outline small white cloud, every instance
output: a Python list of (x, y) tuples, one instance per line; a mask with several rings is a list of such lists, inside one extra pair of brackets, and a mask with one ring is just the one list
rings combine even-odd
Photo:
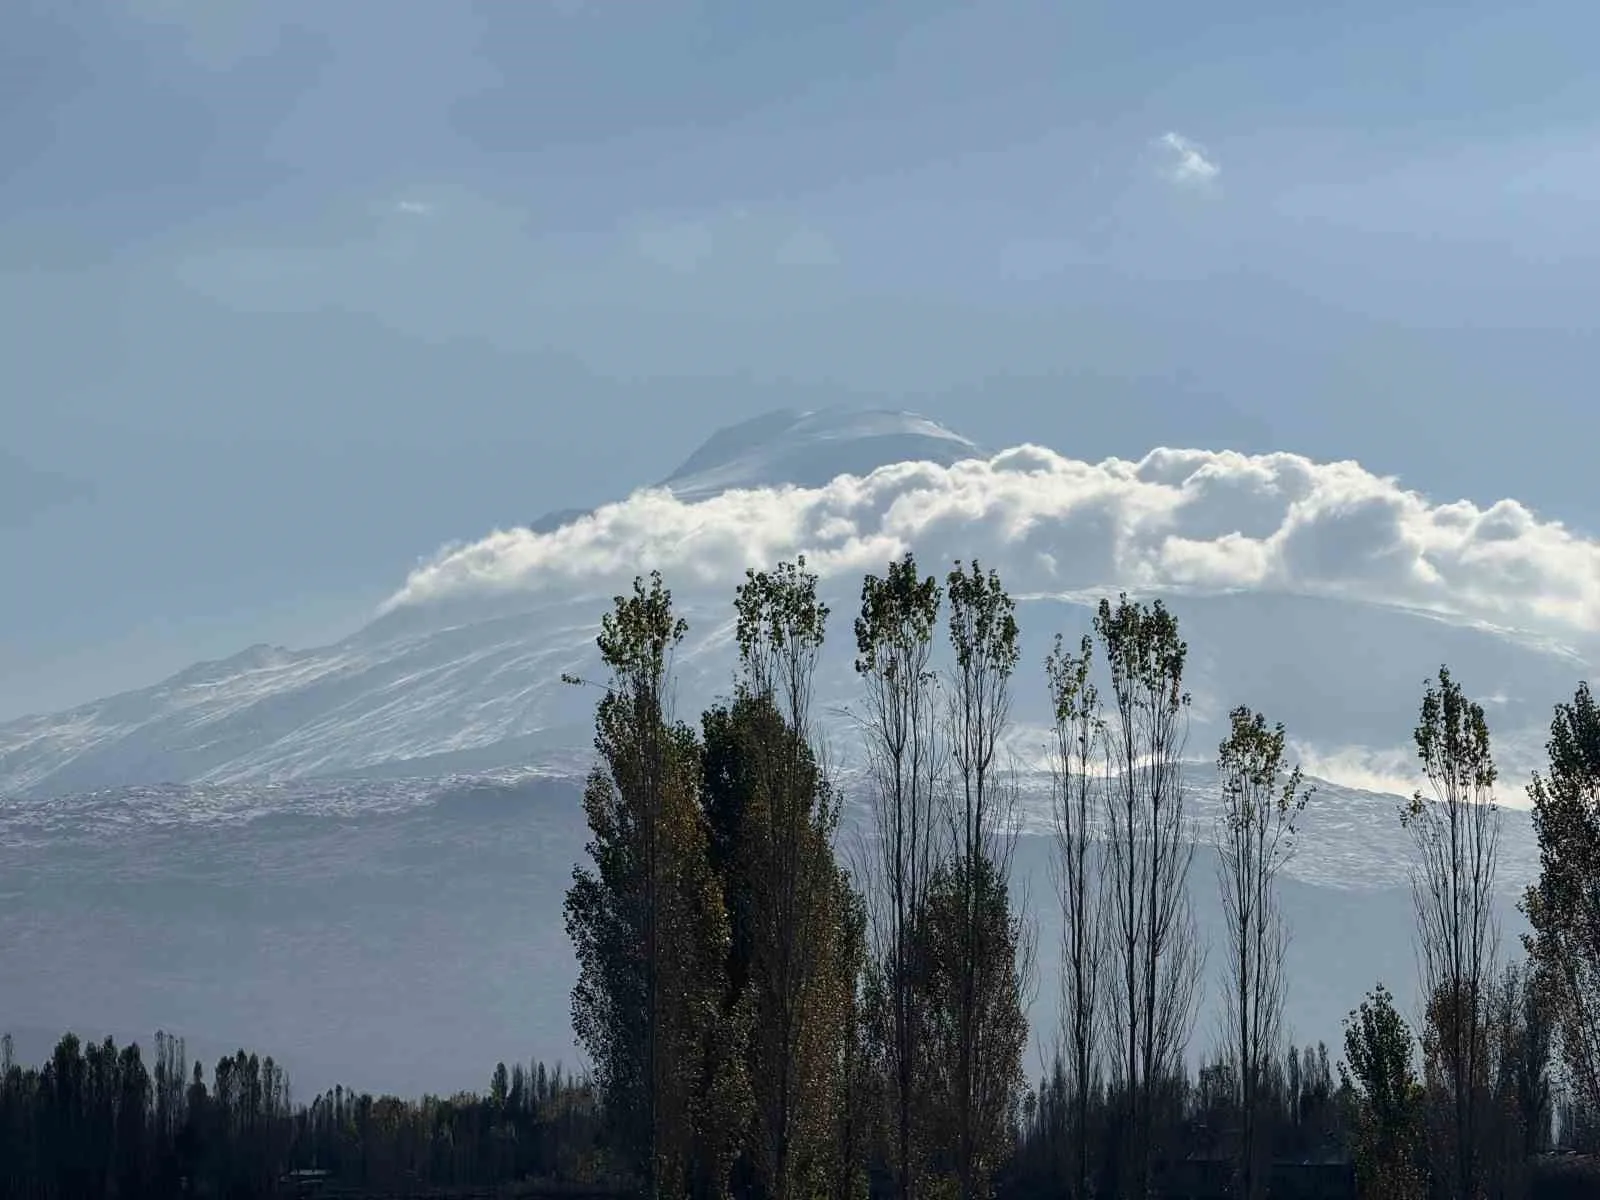
[(431, 215), (435, 210), (433, 205), (425, 202), (407, 199), (403, 199), (395, 203), (394, 211), (402, 214), (418, 216), (424, 216)]
[(1208, 157), (1204, 147), (1181, 134), (1169, 130), (1156, 141), (1165, 159), (1162, 173), (1171, 183), (1186, 187), (1205, 187), (1214, 183), (1220, 174), (1220, 165), (1212, 158)]

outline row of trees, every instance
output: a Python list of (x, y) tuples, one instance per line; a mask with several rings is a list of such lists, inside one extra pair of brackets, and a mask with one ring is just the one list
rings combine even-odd
[(1020, 657), (1015, 607), (996, 573), (958, 562), (940, 582), (906, 556), (864, 580), (853, 626), (861, 750), (855, 826), (815, 722), (815, 682), (830, 614), (804, 561), (748, 574), (734, 597), (738, 674), (731, 695), (687, 724), (673, 713), (673, 655), (687, 631), (660, 576), (639, 580), (602, 620), (596, 766), (583, 791), (591, 838), (564, 905), (579, 968), (571, 1013), (592, 1077), (498, 1068), (487, 1095), (405, 1102), (337, 1091), (296, 1108), (274, 1062), (241, 1053), (218, 1063), (209, 1085), (177, 1040), (158, 1036), (153, 1070), (137, 1048), (64, 1040), (40, 1070), (0, 1062), (0, 1182), (9, 1196), (269, 1195), (292, 1169), (320, 1169), (353, 1186), (394, 1190), (548, 1177), (614, 1183), (654, 1196), (1143, 1197), (1162, 1187), (1248, 1198), (1295, 1195), (1296, 1170), (1352, 1174), (1365, 1197), (1484, 1200), (1533, 1195), (1530, 1168), (1558, 1128), (1569, 1145), (1600, 1141), (1600, 713), (1585, 686), (1555, 712), (1548, 770), (1531, 785), (1542, 870), (1522, 902), (1530, 924), (1525, 960), (1503, 955), (1494, 910), (1501, 816), (1487, 720), (1446, 669), (1425, 688), (1414, 738), (1427, 784), (1400, 813), (1415, 850), (1414, 894), (1423, 1003), (1416, 1034), (1380, 983), (1347, 1020), (1342, 1057), (1284, 1046), (1286, 926), (1277, 890), (1311, 791), (1287, 758), (1285, 729), (1245, 706), (1233, 711), (1218, 753), (1217, 877), (1226, 935), (1210, 963), (1226, 1016), (1216, 1054), (1191, 1075), (1189, 1045), (1208, 962), (1191, 903), (1195, 832), (1185, 790), (1187, 645), (1162, 602), (1102, 601), (1081, 641), (1057, 639), (1043, 666), (1055, 731), (1049, 745), (1055, 837), (1052, 888), (1061, 919), (1060, 1021), (1051, 1070), (1030, 1089), (1023, 1067), (1038, 936), (1012, 878), (1019, 780), (1006, 755)]
[[(1429, 785), (1401, 811), (1416, 850), (1413, 884), (1424, 1001), (1420, 1038), (1415, 1038), (1384, 988), (1377, 989), (1354, 1015), (1346, 1046), (1366, 1099), (1355, 1134), (1358, 1169), (1369, 1193), (1397, 1196), (1516, 1196), (1526, 1189), (1530, 1159), (1548, 1146), (1554, 1118), (1566, 1142), (1593, 1150), (1600, 1099), (1596, 1032), (1600, 1030), (1600, 713), (1585, 682), (1570, 703), (1557, 704), (1548, 744), (1549, 772), (1534, 775), (1529, 790), (1540, 857), (1540, 876), (1522, 897), (1525, 961), (1502, 960), (1494, 902), (1502, 816), (1493, 794), (1498, 776), (1483, 706), (1468, 699), (1446, 668), (1425, 691), (1414, 741)], [(1558, 1079), (1566, 1096), (1557, 1104)]]
[(299, 1170), (350, 1188), (399, 1190), (494, 1185), (525, 1179), (592, 1180), (602, 1173), (599, 1112), (589, 1082), (544, 1067), (496, 1067), (487, 1092), (412, 1102), (336, 1088), (301, 1105), (291, 1104), (287, 1079), (274, 1060), (241, 1051), (216, 1063), (209, 1082), (202, 1064), (188, 1065), (183, 1040), (158, 1033), (150, 1064), (137, 1044), (83, 1043), (71, 1033), (63, 1037), (46, 1063), (36, 1069), (15, 1063), (9, 1037), (0, 1042), (0, 1195), (26, 1200), (155, 1200), (187, 1194), (229, 1198), (263, 1197), (284, 1192)]
[[(965, 1197), (985, 1195), (1014, 1142), (1025, 1084), (1022, 1067), (1034, 941), (1010, 894), (1016, 782), (1003, 757), (1019, 653), (1013, 602), (994, 572), (957, 563), (942, 585), (907, 556), (865, 580), (854, 628), (870, 830), (850, 871), (836, 865), (837, 797), (810, 720), (812, 688), (828, 613), (803, 562), (749, 575), (736, 596), (740, 672), (732, 705), (708, 711), (696, 731), (669, 712), (671, 654), (686, 630), (659, 575), (642, 581), (605, 618), (599, 647), (611, 674), (597, 712), (598, 767), (587, 788), (593, 868), (577, 871), (567, 913), (581, 968), (573, 1018), (650, 1194), (717, 1194), (731, 1177), (763, 1195), (853, 1194), (876, 1172), (901, 1196), (946, 1190)], [(1065, 1037), (1079, 1188), (1090, 1186), (1089, 1099), (1107, 1069), (1117, 1102), (1110, 1185), (1131, 1196), (1148, 1189), (1161, 1101), (1181, 1075), (1204, 961), (1187, 885), (1192, 856), (1181, 767), (1188, 697), (1181, 688), (1187, 652), (1171, 612), (1124, 599), (1103, 605), (1076, 655), (1058, 645), (1046, 666), (1056, 712), (1058, 864), (1066, 940)], [(1224, 887), (1238, 968), (1235, 1013), (1244, 1110), (1249, 1111), (1281, 1014), (1283, 936), (1268, 894), (1302, 800), (1297, 771), (1283, 776), (1283, 731), (1241, 709), (1222, 757), (1229, 793)], [(1102, 712), (1090, 665), (1097, 643), (1109, 669), (1110, 713)], [(934, 668), (940, 609), (948, 605), (945, 667)]]
[(672, 712), (672, 655), (687, 631), (659, 574), (642, 580), (604, 617), (596, 766), (586, 793), (592, 865), (576, 869), (566, 915), (581, 967), (572, 1010), (623, 1158), (651, 1195), (984, 1195), (1043, 1170), (1072, 1196), (1146, 1196), (1177, 1161), (1207, 1154), (1228, 1162), (1230, 1195), (1266, 1196), (1285, 1150), (1353, 1160), (1365, 1195), (1510, 1196), (1525, 1184), (1520, 1165), (1547, 1146), (1553, 1116), (1551, 1054), (1559, 1045), (1581, 1112), (1600, 1104), (1600, 1016), (1597, 1011), (1600, 724), (1586, 690), (1558, 710), (1550, 776), (1532, 787), (1545, 870), (1525, 903), (1533, 927), (1527, 964), (1501, 962), (1494, 909), (1500, 823), (1487, 721), (1445, 668), (1426, 687), (1414, 736), (1428, 786), (1400, 814), (1415, 847), (1414, 895), (1425, 1012), (1416, 1038), (1381, 984), (1350, 1017), (1337, 1089), (1323, 1051), (1315, 1122), (1306, 1126), (1305, 1062), (1283, 1069), (1286, 928), (1277, 891), (1311, 790), (1287, 759), (1285, 729), (1245, 706), (1234, 710), (1216, 760), (1223, 796), (1215, 834), (1226, 939), (1217, 961), (1226, 1021), (1218, 1059), (1191, 1080), (1187, 1053), (1208, 957), (1197, 930), (1189, 879), (1196, 843), (1185, 792), (1187, 646), (1162, 602), (1102, 601), (1089, 634), (1072, 647), (1059, 638), (1044, 667), (1053, 712), (1054, 884), (1062, 921), (1061, 1017), (1054, 1070), (1030, 1093), (1022, 1069), (1037, 936), (1012, 890), (1017, 777), (1004, 757), (1019, 657), (1014, 604), (994, 572), (958, 562), (941, 583), (908, 555), (865, 579), (854, 624), (865, 834), (836, 853), (842, 808), (837, 782), (812, 722), (813, 685), (829, 614), (803, 561), (748, 575), (735, 600), (739, 670), (733, 697), (689, 725)]
[(599, 766), (586, 787), (592, 866), (576, 871), (566, 910), (581, 972), (573, 997), (574, 1030), (590, 1054), (609, 1113), (648, 1195), (720, 1195), (728, 1186), (765, 1196), (859, 1195), (877, 1173), (909, 1196), (925, 1175), (971, 1196), (985, 1191), (1011, 1143), (1022, 1090), (1029, 935), (1008, 894), (1012, 790), (998, 768), (1018, 655), (1012, 602), (994, 574), (956, 566), (947, 582), (953, 665), (940, 689), (930, 662), (935, 628), (945, 591), (907, 559), (866, 583), (855, 630), (868, 740), (874, 831), (852, 873), (835, 856), (841, 801), (813, 725), (813, 690), (828, 613), (803, 562), (749, 575), (735, 597), (739, 675), (732, 699), (703, 713), (698, 730), (672, 717), (670, 658), (685, 629), (659, 576), (642, 582), (605, 617), (599, 647), (611, 673), (595, 718)]
[[(1082, 1194), (1072, 1183), (1088, 1175), (1097, 1196), (1114, 1194), (1096, 1167), (1115, 1158), (1116, 1102), (1097, 1085), (1086, 1099), (1078, 1094), (1064, 1058), (1060, 1055), (1025, 1105), (1018, 1149), (1004, 1176), (1005, 1194), (1016, 1197), (1053, 1197)], [(1267, 1064), (1255, 1093), (1261, 1137), (1281, 1159), (1332, 1168), (1335, 1181), (1341, 1177), (1353, 1104), (1351, 1094), (1336, 1081), (1326, 1045), (1300, 1049), (1290, 1046)], [(1214, 1194), (1234, 1194), (1230, 1179), (1241, 1121), (1240, 1080), (1233, 1064), (1220, 1054), (1190, 1079), (1175, 1076), (1158, 1095), (1156, 1137), (1158, 1154), (1168, 1162), (1184, 1160), (1212, 1169)], [(1087, 1139), (1079, 1139), (1081, 1114), (1087, 1113)], [(1203, 1188), (1204, 1177), (1189, 1181)], [(1276, 1194), (1297, 1194), (1281, 1187)]]

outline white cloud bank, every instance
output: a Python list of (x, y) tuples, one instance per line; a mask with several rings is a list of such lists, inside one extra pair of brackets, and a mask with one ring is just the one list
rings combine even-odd
[(749, 565), (767, 565), (802, 553), (822, 577), (857, 577), (911, 548), (930, 565), (975, 555), (999, 569), (1015, 594), (1057, 594), (1087, 589), (1257, 590), (1352, 597), (1558, 636), (1600, 632), (1600, 545), (1507, 499), (1483, 509), (1467, 502), (1438, 504), (1352, 462), (1318, 463), (1297, 455), (1156, 449), (1139, 461), (1081, 462), (1032, 445), (944, 467), (915, 462), (882, 468), (865, 477), (842, 476), (823, 487), (740, 490), (688, 504), (659, 489), (639, 492), (554, 532), (498, 531), (472, 544), (448, 547), (414, 572), (384, 608), (518, 592), (559, 593), (621, 585), (640, 571), (657, 568), (683, 593), (730, 589)]
[(1220, 174), (1220, 166), (1199, 144), (1177, 132), (1169, 131), (1156, 140), (1166, 159), (1163, 173), (1169, 181), (1180, 186), (1203, 187), (1212, 184)]

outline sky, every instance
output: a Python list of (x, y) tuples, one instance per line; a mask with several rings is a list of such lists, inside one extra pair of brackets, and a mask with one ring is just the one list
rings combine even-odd
[(1440, 502), (1518, 500), (1544, 520), (1595, 533), (1592, 315), (1600, 305), (1600, 77), (1589, 62), (1600, 10), (1573, 2), (1288, 6), (1245, 0), (1200, 6), (861, 0), (768, 6), (713, 0), (426, 3), (421, 0), (11, 0), (0, 22), (0, 718), (82, 702), (263, 641), (310, 646), (353, 629), (441, 546), (562, 508), (611, 500), (665, 475), (718, 426), (770, 409), (843, 403), (915, 408), (990, 448), (1034, 442), (1087, 461), (1169, 446), (1355, 460)]

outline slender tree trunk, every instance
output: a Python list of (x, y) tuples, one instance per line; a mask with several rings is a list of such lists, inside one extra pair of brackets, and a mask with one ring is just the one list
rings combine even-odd
[(1005, 990), (1017, 967), (1011, 941), (998, 941), (990, 922), (992, 898), (1004, 891), (1014, 842), (1010, 804), (1013, 794), (997, 777), (997, 760), (1010, 720), (1011, 680), (1019, 658), (1013, 602), (993, 570), (985, 574), (975, 560), (967, 572), (959, 561), (948, 575), (949, 631), (954, 664), (948, 678), (947, 739), (959, 782), (959, 793), (945, 805), (948, 833), (956, 849), (960, 906), (956, 1075), (957, 1181), (963, 1200), (972, 1200), (984, 1183), (982, 1163), (999, 1150), (991, 1144), (1000, 1115), (995, 1108), (1010, 1103), (1008, 1045), (999, 1030), (1011, 1027), (1011, 1013), (1001, 1011)]
[(914, 1087), (917, 1056), (921, 1048), (914, 952), (934, 857), (932, 819), (933, 784), (939, 775), (938, 749), (932, 724), (930, 655), (941, 592), (934, 577), (920, 578), (913, 556), (891, 563), (886, 577), (868, 576), (863, 584), (861, 612), (855, 623), (857, 646), (856, 670), (864, 685), (863, 729), (874, 786), (871, 797), (877, 843), (876, 862), (869, 881), (874, 885), (871, 926), (878, 960), (883, 964), (892, 1028), (894, 1103), (897, 1192), (905, 1200), (914, 1196), (916, 1188)]
[(1066, 651), (1059, 635), (1045, 665), (1055, 726), (1054, 765), (1056, 870), (1063, 919), (1066, 986), (1063, 1004), (1072, 1075), (1070, 1090), (1070, 1168), (1072, 1193), (1076, 1200), (1086, 1200), (1090, 1187), (1090, 1106), (1099, 1060), (1100, 973), (1108, 907), (1104, 895), (1104, 854), (1099, 856), (1094, 881), (1090, 880), (1092, 835), (1089, 824), (1094, 807), (1094, 759), (1103, 746), (1105, 734), (1097, 689), (1091, 680), (1093, 641), (1084, 636), (1075, 655)]
[(1485, 991), (1492, 976), (1496, 931), (1491, 905), (1498, 859), (1499, 813), (1492, 795), (1496, 774), (1483, 707), (1467, 700), (1446, 667), (1426, 688), (1414, 737), (1432, 795), (1418, 792), (1402, 815), (1417, 848), (1413, 886), (1431, 1039), (1444, 1061), (1436, 1064), (1450, 1092), (1450, 1149), (1456, 1193), (1465, 1200), (1478, 1200), (1480, 1177), (1478, 1149)]
[(1302, 788), (1299, 768), (1284, 770), (1285, 731), (1281, 725), (1269, 729), (1263, 716), (1241, 706), (1230, 714), (1230, 733), (1218, 749), (1217, 768), (1222, 787), (1222, 805), (1218, 816), (1219, 880), (1225, 927), (1234, 952), (1225, 994), (1234, 1014), (1233, 1044), (1227, 1048), (1235, 1067), (1243, 1133), (1237, 1170), (1241, 1194), (1248, 1200), (1258, 1200), (1262, 1190), (1261, 1085), (1266, 1063), (1277, 1054), (1286, 983), (1281, 965), (1285, 943), (1276, 879), (1292, 854), (1296, 820), (1311, 790)]
[(1108, 822), (1115, 847), (1110, 865), (1117, 898), (1115, 951), (1121, 968), (1125, 1010), (1114, 1014), (1126, 1043), (1127, 1139), (1125, 1194), (1139, 1196), (1149, 1187), (1157, 1097), (1181, 1066), (1203, 959), (1186, 882), (1193, 851), (1183, 824), (1183, 789), (1180, 768), (1188, 695), (1180, 690), (1187, 648), (1178, 635), (1177, 622), (1159, 601), (1148, 608), (1123, 596), (1115, 609), (1103, 600), (1095, 617), (1095, 631), (1108, 659), (1112, 699), (1108, 759), (1121, 769), (1108, 790)]

